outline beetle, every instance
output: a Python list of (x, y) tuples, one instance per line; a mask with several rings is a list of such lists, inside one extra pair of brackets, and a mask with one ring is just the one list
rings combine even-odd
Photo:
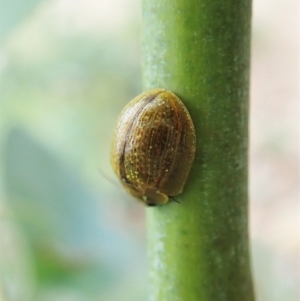
[(124, 187), (131, 195), (150, 206), (166, 204), (172, 197), (181, 193), (185, 184), (193, 162), (195, 155), (196, 136), (194, 126), (190, 115), (187, 109), (180, 99), (171, 90), (161, 89), (154, 89), (138, 95), (125, 106), (120, 115), (116, 126), (112, 143), (111, 154), (111, 163), (114, 171)]

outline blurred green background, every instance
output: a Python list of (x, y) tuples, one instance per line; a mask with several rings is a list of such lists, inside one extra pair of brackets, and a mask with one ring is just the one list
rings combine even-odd
[[(140, 3), (133, 0), (98, 1), (94, 0), (0, 0), (0, 301), (111, 301), (120, 300), (141, 301), (147, 299), (146, 246), (144, 218), (144, 208), (126, 195), (113, 175), (109, 163), (109, 147), (115, 121), (123, 105), (141, 91), (140, 15)], [(258, 301), (296, 301), (299, 296), (299, 166), (298, 103), (299, 61), (298, 20), (299, 4), (295, 1), (264, 0), (254, 4), (251, 91), (250, 208), (252, 259)]]

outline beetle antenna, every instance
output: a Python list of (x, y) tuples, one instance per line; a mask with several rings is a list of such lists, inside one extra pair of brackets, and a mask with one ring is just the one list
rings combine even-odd
[(179, 204), (180, 202), (171, 196), (169, 196), (170, 199), (175, 202)]
[(119, 183), (114, 179), (105, 173), (102, 169), (98, 168), (97, 170), (102, 177), (107, 181), (114, 185), (116, 187), (120, 187)]

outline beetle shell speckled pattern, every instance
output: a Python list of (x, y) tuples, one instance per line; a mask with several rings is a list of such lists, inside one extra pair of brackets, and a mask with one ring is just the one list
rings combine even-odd
[(175, 94), (168, 90), (162, 89), (156, 89), (142, 93), (127, 104), (121, 113), (116, 127), (112, 145), (111, 156), (111, 160), (113, 168), (126, 190), (146, 204), (151, 205), (158, 205), (167, 203), (170, 196), (175, 196), (181, 193), (192, 165), (195, 155), (195, 132), (192, 120), (189, 113), (184, 105)]

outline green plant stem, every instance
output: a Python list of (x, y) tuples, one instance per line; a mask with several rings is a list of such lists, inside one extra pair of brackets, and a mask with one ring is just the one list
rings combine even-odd
[(228, 1), (206, 0), (143, 0), (143, 61), (144, 89), (165, 88), (172, 90), (183, 100), (190, 112), (194, 122), (197, 136), (197, 149), (195, 162), (187, 183), (182, 194), (176, 197), (180, 204), (172, 202), (166, 205), (147, 209), (150, 280), (149, 301), (253, 301), (254, 297), (251, 277), (248, 240), (247, 183), (249, 61), (250, 46), (251, 0)]

